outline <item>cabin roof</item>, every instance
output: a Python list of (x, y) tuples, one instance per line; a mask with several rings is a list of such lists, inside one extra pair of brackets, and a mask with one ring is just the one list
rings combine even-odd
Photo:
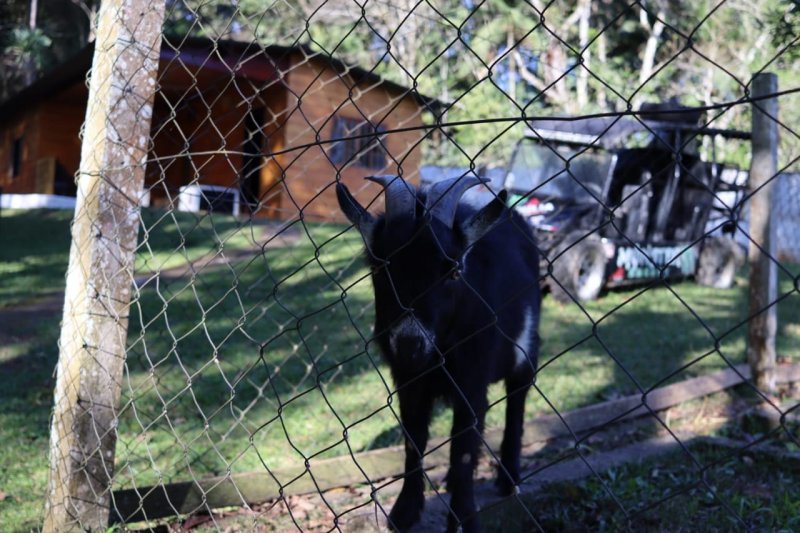
[[(434, 98), (425, 96), (413, 89), (383, 78), (371, 70), (348, 64), (323, 52), (316, 51), (305, 45), (289, 46), (263, 46), (257, 43), (229, 40), (215, 40), (199, 37), (189, 37), (175, 38), (165, 37), (161, 49), (160, 58), (162, 62), (177, 58), (198, 68), (230, 72), (241, 76), (262, 78), (291, 68), (293, 58), (300, 54), (307, 60), (321, 63), (332, 67), (337, 73), (346, 74), (357, 84), (379, 84), (398, 95), (410, 97), (425, 110), (436, 113), (443, 104)], [(45, 73), (30, 85), (0, 104), (0, 116), (7, 116), (26, 109), (54, 95), (67, 88), (87, 79), (94, 52), (94, 42), (90, 44), (68, 59)]]

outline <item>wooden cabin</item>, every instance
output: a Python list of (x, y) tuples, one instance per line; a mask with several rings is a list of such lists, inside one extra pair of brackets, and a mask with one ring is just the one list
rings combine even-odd
[[(380, 191), (377, 186), (363, 181), (364, 175), (398, 173), (418, 184), (422, 143), (426, 131), (420, 128), (424, 112), (433, 110), (436, 102), (369, 72), (301, 47), (262, 47), (249, 43), (188, 39), (177, 49), (163, 45), (151, 131), (151, 144), (146, 173), (147, 198), (153, 207), (229, 211), (249, 216), (341, 220), (332, 186), (338, 177), (348, 184), (363, 203), (371, 202)], [(80, 133), (88, 96), (86, 77), (93, 51), (89, 48), (0, 106), (0, 162), (0, 185), (4, 193), (75, 195), (74, 177), (79, 167)]]

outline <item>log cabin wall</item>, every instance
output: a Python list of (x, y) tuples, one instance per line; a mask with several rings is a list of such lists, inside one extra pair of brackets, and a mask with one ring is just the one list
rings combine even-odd
[[(370, 174), (401, 173), (413, 183), (418, 184), (423, 130), (385, 134), (382, 139), (380, 164), (364, 165), (365, 159), (353, 152), (343, 158), (331, 157), (333, 136), (342, 137), (341, 127), (336, 133), (334, 124), (340, 119), (388, 130), (421, 126), (422, 105), (401, 90), (376, 81), (356, 83), (352, 74), (338, 74), (327, 60), (308, 57), (299, 49), (277, 58), (256, 55), (234, 74), (223, 60), (211, 60), (193, 48), (179, 57), (163, 58), (155, 103), (146, 181), (152, 207), (175, 208), (181, 186), (196, 183), (236, 188), (242, 190), (242, 214), (291, 220), (301, 216), (314, 220), (342, 220), (332, 186), (337, 177), (345, 181), (360, 201), (367, 205), (381, 192), (377, 186), (364, 182), (363, 177)], [(80, 158), (80, 132), (89, 93), (83, 80), (24, 108), (0, 125), (0, 185), (6, 193), (57, 193), (65, 191), (64, 183), (73, 186)], [(52, 176), (60, 176), (59, 187)]]
[(38, 145), (39, 124), (38, 117), (38, 106), (7, 118), (0, 127), (0, 185), (5, 193), (35, 193), (35, 175), (36, 149)]
[(287, 127), (286, 148), (293, 150), (286, 154), (285, 189), (293, 202), (284, 202), (283, 219), (300, 215), (292, 203), (300, 205), (304, 217), (314, 220), (328, 220), (345, 221), (338, 208), (333, 185), (338, 174), (362, 203), (367, 206), (380, 192), (379, 186), (363, 181), (364, 176), (375, 174), (401, 174), (418, 186), (421, 158), (421, 142), (425, 132), (421, 130), (388, 134), (383, 137), (385, 164), (379, 167), (365, 167), (356, 159), (339, 162), (331, 158), (333, 143), (314, 144), (316, 140), (329, 141), (333, 138), (336, 116), (363, 123), (368, 119), (370, 124), (390, 130), (422, 125), (422, 107), (412, 98), (379, 83), (357, 84), (349, 74), (340, 75), (330, 66), (324, 62), (306, 59), (300, 52), (292, 56), (294, 64), (288, 75), (288, 82), (291, 89), (287, 104), (289, 111)]
[(153, 142), (146, 183), (150, 189), (152, 205), (166, 208), (177, 203), (177, 195), (181, 186), (194, 183), (239, 189), (242, 193), (242, 213), (246, 213), (244, 202), (258, 216), (279, 216), (280, 192), (277, 187), (282, 176), (281, 155), (268, 158), (264, 155), (282, 149), (284, 136), (282, 128), (285, 120), (285, 88), (276, 82), (262, 88), (244, 83), (231, 84), (229, 75), (226, 79), (202, 87), (202, 93), (193, 91), (188, 93), (162, 91), (158, 96), (154, 108)]
[(286, 200), (283, 183), (287, 161), (287, 157), (283, 152), (286, 147), (288, 112), (287, 106), (288, 92), (284, 79), (268, 85), (261, 93), (258, 100), (263, 108), (262, 119), (263, 136), (262, 149), (262, 155), (258, 172), (258, 195), (260, 203), (255, 212), (256, 216), (265, 216), (271, 218), (287, 218), (283, 214)]
[[(76, 193), (75, 178), (80, 164), (81, 144), (81, 129), (85, 118), (88, 89), (84, 83), (79, 83), (58, 94), (56, 97), (42, 102), (38, 116), (40, 133), (37, 151), (40, 178), (39, 183), (53, 180), (52, 193), (73, 197)], [(47, 166), (53, 164), (54, 168)]]
[(181, 104), (181, 93), (162, 89), (155, 96), (151, 132), (151, 147), (146, 168), (145, 187), (150, 191), (150, 206), (167, 209), (177, 208), (177, 196), (181, 186), (188, 182), (191, 143), (190, 139), (195, 121), (193, 108), (187, 104)]
[(244, 137), (243, 126), (245, 107), (234, 89), (216, 86), (202, 88), (202, 95), (165, 92), (157, 95), (154, 111), (153, 129), (151, 133), (152, 143), (146, 176), (146, 184), (151, 194), (151, 204), (156, 207), (169, 208), (177, 205), (177, 197), (181, 186), (194, 183), (235, 188), (239, 187), (239, 173), (242, 167), (241, 145)]
[(84, 118), (87, 93), (85, 85), (80, 84), (57, 94), (51, 98), (21, 110), (0, 126), (0, 185), (6, 193), (28, 194), (35, 193), (75, 196), (75, 177), (80, 163), (80, 131)]

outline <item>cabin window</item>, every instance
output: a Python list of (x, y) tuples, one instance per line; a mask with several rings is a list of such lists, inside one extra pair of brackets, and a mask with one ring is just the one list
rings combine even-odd
[(22, 155), (23, 145), (22, 138), (17, 138), (12, 142), (11, 155), (11, 174), (13, 178), (19, 177), (21, 173)]
[(332, 138), (344, 140), (334, 143), (329, 154), (334, 164), (343, 164), (352, 163), (366, 168), (377, 169), (383, 168), (386, 164), (386, 153), (384, 147), (380, 144), (380, 140), (385, 137), (386, 128), (382, 126), (375, 126), (369, 122), (364, 120), (335, 116), (333, 120)]

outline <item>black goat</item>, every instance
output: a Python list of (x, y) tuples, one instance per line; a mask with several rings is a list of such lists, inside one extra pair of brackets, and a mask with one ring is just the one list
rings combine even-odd
[(475, 177), (460, 177), (438, 183), (426, 190), (417, 191), (398, 176), (367, 177), (385, 188), (386, 213), (376, 217), (367, 212), (341, 183), (336, 185), (340, 208), (363, 236), (371, 269), (375, 298), (375, 338), (390, 367), (398, 392), (401, 422), (406, 436), (405, 478), (402, 490), (390, 514), (390, 526), (403, 531), (419, 520), (424, 504), (422, 458), (428, 439), (428, 427), (435, 398), (442, 397), (453, 405), (453, 419), (447, 487), (452, 496), (447, 531), (455, 531), (460, 524), (465, 532), (479, 530), (473, 488), (473, 475), (481, 447), (484, 416), (488, 408), (487, 385), (504, 378), (508, 397), (498, 485), (502, 493), (512, 493), (520, 478), (520, 454), (525, 396), (535, 377), (538, 352), (538, 327), (540, 307), (538, 252), (530, 228), (520, 216), (505, 206), (505, 191), (479, 211), (459, 200), (467, 189), (481, 182)]

